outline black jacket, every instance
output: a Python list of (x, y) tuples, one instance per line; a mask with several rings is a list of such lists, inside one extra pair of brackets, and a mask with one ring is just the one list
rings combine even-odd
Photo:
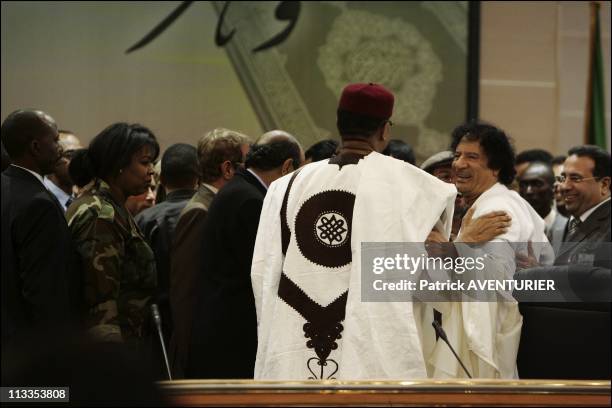
[(266, 189), (252, 174), (244, 170), (239, 170), (231, 181), (222, 188), (212, 201), (204, 230), (202, 248), (202, 272), (197, 278), (197, 299), (193, 319), (190, 353), (186, 373), (189, 378), (253, 378), (254, 367), (257, 345), (256, 313), (250, 275), (252, 259), (258, 225)]
[(143, 211), (134, 218), (136, 222), (143, 233), (144, 237), (151, 247), (155, 255), (158, 278), (158, 286), (159, 290), (167, 295), (169, 288), (170, 258), (170, 253), (171, 245), (173, 241), (174, 233), (180, 213), (194, 194), (196, 190), (178, 190), (172, 192), (167, 195), (165, 201)]
[(602, 251), (607, 252), (602, 245), (597, 244), (611, 242), (611, 201), (608, 200), (593, 212), (578, 228), (578, 232), (572, 238), (568, 238), (567, 233), (568, 225), (564, 225), (565, 233), (563, 241), (556, 254), (555, 265), (563, 265), (575, 263), (579, 254), (591, 253), (595, 254), (595, 261), (606, 260), (609, 262), (603, 262), (607, 268), (610, 268), (609, 258), (609, 254), (601, 253)]
[(43, 326), (56, 326), (75, 322), (82, 307), (82, 290), (81, 281), (75, 264), (76, 256), (62, 208), (57, 200), (34, 175), (18, 167), (10, 166), (1, 174), (2, 264), (2, 345), (3, 349), (13, 339), (32, 329), (37, 329)]

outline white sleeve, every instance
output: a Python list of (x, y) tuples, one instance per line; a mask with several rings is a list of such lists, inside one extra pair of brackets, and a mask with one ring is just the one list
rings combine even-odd
[(254, 248), (251, 272), (251, 278), (256, 308), (258, 325), (260, 324), (266, 295), (271, 290), (275, 292), (273, 286), (278, 290), (278, 284), (282, 270), (283, 261), (281, 235), (280, 213), (285, 191), (290, 178), (284, 177), (271, 184), (264, 200)]
[(280, 214), (284, 195), (289, 179), (288, 177), (284, 177), (271, 184), (264, 200), (254, 250), (251, 271), (251, 277), (257, 317), (257, 326), (258, 344), (254, 376), (260, 379), (265, 368), (268, 339), (270, 335), (270, 321), (273, 317), (273, 307), (278, 291), (278, 287), (283, 266)]

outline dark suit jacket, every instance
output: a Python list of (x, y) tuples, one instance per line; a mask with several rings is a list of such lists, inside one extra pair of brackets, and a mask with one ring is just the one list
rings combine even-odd
[(169, 361), (174, 378), (184, 378), (186, 364), (189, 357), (189, 348), (193, 313), (197, 294), (195, 286), (196, 278), (201, 270), (201, 246), (204, 227), (209, 207), (216, 193), (202, 185), (181, 212), (175, 231), (171, 252), (170, 288), (169, 297), (173, 323), (173, 330), (169, 347)]
[[(523, 378), (551, 378), (551, 376), (572, 379), (610, 379), (610, 308), (612, 281), (610, 262), (610, 200), (592, 213), (579, 227), (578, 234), (569, 242), (558, 244), (558, 239), (561, 234), (565, 235), (567, 227), (553, 229), (553, 244), (557, 255), (554, 266), (532, 268), (520, 271), (515, 275), (515, 279), (543, 279), (555, 281), (555, 291), (532, 293), (526, 298), (515, 293), (523, 319), (523, 325), (517, 360), (519, 375)], [(585, 335), (591, 335), (585, 344)]]
[[(563, 243), (556, 254), (555, 265), (563, 265), (576, 263), (580, 254), (592, 254), (597, 258), (610, 258), (604, 253), (598, 256), (604, 249), (599, 243), (611, 241), (611, 201), (609, 200), (595, 210), (585, 221), (580, 224), (577, 235), (572, 239), (572, 242), (568, 242), (566, 230)], [(598, 266), (610, 267), (608, 261), (607, 265), (601, 264)], [(599, 261), (596, 258), (595, 262)]]
[(145, 210), (138, 214), (135, 219), (145, 238), (153, 250), (155, 255), (158, 278), (158, 289), (167, 296), (169, 290), (170, 260), (170, 252), (176, 226), (180, 215), (187, 203), (196, 192), (193, 190), (178, 190), (168, 194), (163, 202)]
[(2, 264), (2, 345), (3, 349), (14, 338), (29, 330), (45, 325), (59, 325), (73, 323), (82, 304), (80, 300), (82, 290), (75, 266), (76, 257), (64, 213), (57, 199), (50, 193), (36, 177), (21, 168), (11, 166), (1, 174)]
[(266, 189), (253, 175), (246, 171), (240, 169), (231, 181), (223, 187), (212, 201), (204, 231), (202, 250), (202, 268), (197, 285), (197, 303), (194, 314), (191, 340), (190, 357), (188, 361), (187, 374), (189, 378), (253, 378), (254, 367), (257, 345), (256, 314), (250, 276), (251, 264), (258, 225)]
[(555, 219), (549, 231), (545, 232), (549, 241), (553, 247), (555, 255), (557, 254), (562, 244), (565, 233), (567, 226), (568, 218), (564, 217), (564, 216), (557, 212)]
[[(134, 219), (154, 253), (156, 265), (158, 287), (158, 291), (154, 302), (158, 304), (162, 322), (162, 329), (166, 346), (169, 344), (173, 329), (173, 322), (170, 307), (169, 295), (170, 281), (169, 283), (171, 246), (179, 214), (196, 191), (187, 189), (174, 191), (168, 194), (164, 201), (139, 213)], [(158, 355), (162, 355), (160, 349)]]
[[(526, 269), (515, 275), (515, 279), (546, 279), (555, 281), (555, 291), (533, 292), (528, 291), (516, 294), (518, 302), (609, 302), (612, 297), (610, 284), (611, 280), (611, 268), (610, 243), (611, 239), (610, 224), (610, 200), (593, 212), (579, 227), (578, 233), (574, 237), (571, 242), (567, 242), (567, 226), (552, 229), (553, 245), (556, 256), (554, 265)], [(564, 235), (563, 242), (559, 242), (560, 234)]]

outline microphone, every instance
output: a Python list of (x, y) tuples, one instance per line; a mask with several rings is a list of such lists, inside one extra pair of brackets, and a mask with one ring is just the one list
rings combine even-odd
[(469, 378), (471, 379), (472, 377), (467, 369), (449, 342), (446, 334), (444, 330), (438, 321), (434, 320), (432, 323), (432, 325), (438, 336), (440, 338), (446, 343), (461, 366)]
[(151, 307), (152, 316), (156, 326), (159, 337), (166, 368), (169, 381), (173, 379), (170, 370), (168, 358), (165, 346), (161, 324), (161, 317), (158, 306), (157, 304), (152, 304)]

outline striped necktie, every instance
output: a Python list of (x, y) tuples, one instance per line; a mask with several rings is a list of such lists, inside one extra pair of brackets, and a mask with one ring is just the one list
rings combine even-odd
[(573, 217), (572, 217), (568, 224), (567, 234), (566, 235), (565, 242), (573, 242), (575, 238), (578, 233), (581, 222), (579, 218)]

